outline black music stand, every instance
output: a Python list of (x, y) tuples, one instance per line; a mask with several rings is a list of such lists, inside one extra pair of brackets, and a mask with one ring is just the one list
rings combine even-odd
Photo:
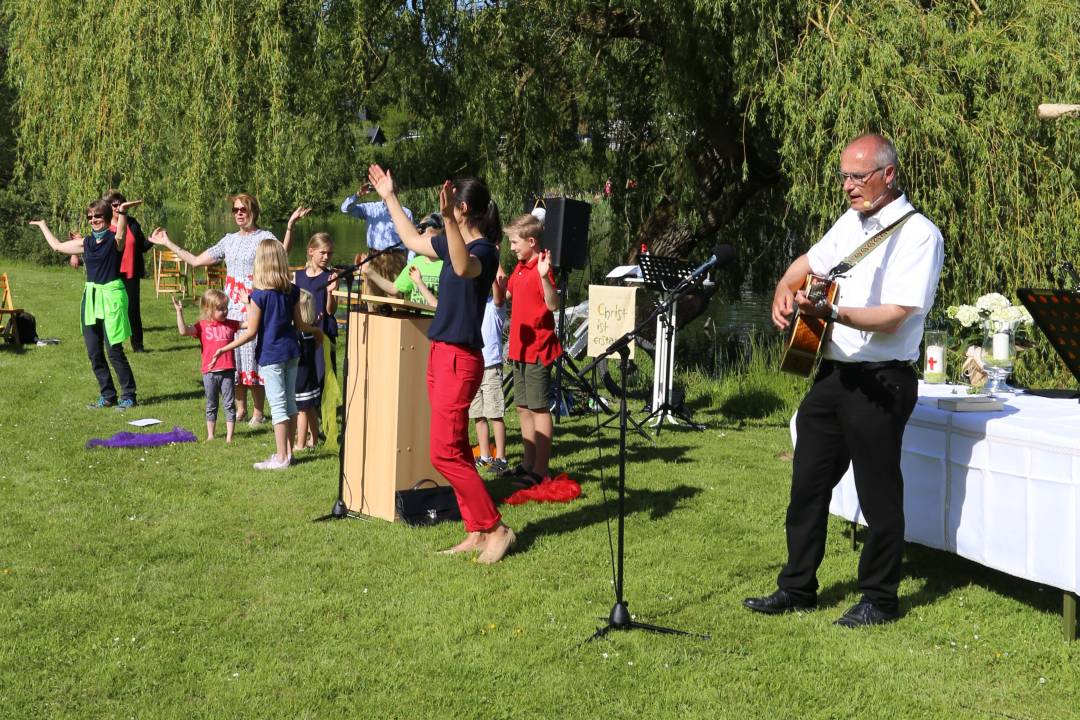
[(705, 426), (694, 421), (685, 407), (677, 407), (672, 404), (673, 371), (675, 352), (675, 311), (672, 293), (678, 289), (681, 294), (687, 290), (684, 282), (694, 271), (693, 267), (676, 258), (642, 253), (638, 258), (645, 287), (661, 294), (659, 318), (661, 323), (663, 336), (663, 348), (657, 346), (654, 360), (660, 367), (661, 376), (659, 391), (661, 401), (642, 422), (647, 422), (655, 417), (656, 433), (658, 437), (665, 420), (677, 424), (684, 424), (691, 429), (703, 430)]
[[(1046, 335), (1052, 346), (1076, 380), (1080, 383), (1080, 295), (1075, 291), (1060, 289), (1043, 289), (1021, 288), (1017, 293), (1022, 304), (1027, 308), (1039, 329)], [(1031, 394), (1039, 394), (1039, 391), (1025, 391)], [(1068, 397), (1076, 398), (1080, 396), (1074, 393)]]

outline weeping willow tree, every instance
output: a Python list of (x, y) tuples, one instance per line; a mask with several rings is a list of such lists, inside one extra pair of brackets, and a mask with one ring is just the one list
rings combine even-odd
[(843, 141), (864, 131), (879, 130), (895, 141), (901, 158), (901, 181), (915, 203), (941, 227), (946, 240), (946, 266), (938, 304), (970, 302), (974, 296), (992, 291), (1009, 292), (1022, 285), (1045, 282), (1053, 260), (1072, 256), (1078, 251), (1080, 122), (1047, 123), (1036, 119), (1036, 104), (1054, 98), (1080, 98), (1080, 6), (1070, 0), (985, 2), (985, 10), (974, 2), (915, 3), (898, 0), (852, 7), (845, 3), (811, 4), (800, 44), (770, 86), (769, 100), (782, 110), (781, 149), (792, 207), (805, 218), (808, 240), (832, 222), (843, 205), (835, 174)]
[(87, 200), (111, 185), (148, 199), (151, 216), (172, 200), (192, 235), (201, 235), (202, 219), (227, 191), (255, 191), (270, 213), (283, 213), (296, 201), (328, 203), (337, 189), (359, 178), (371, 154), (363, 137), (362, 114), (382, 124), (392, 142), (385, 156), (407, 187), (429, 187), (450, 174), (486, 176), (510, 213), (532, 192), (551, 191), (595, 197), (609, 178), (616, 192), (607, 202), (615, 219), (613, 261), (646, 241), (659, 252), (688, 257), (718, 239), (737, 243), (744, 277), (769, 288), (783, 265), (815, 239), (844, 207), (834, 173), (840, 148), (855, 134), (878, 129), (897, 141), (904, 183), (911, 196), (944, 230), (948, 245), (941, 304), (1046, 279), (1048, 260), (1076, 252), (1076, 154), (1080, 122), (1039, 123), (1032, 110), (1039, 101), (1080, 99), (1080, 9), (1070, 0), (820, 2), (807, 0), (487, 0), (305, 0), (160, 4), (147, 1), (51, 3), (10, 0), (3, 5), (9, 81), (14, 97), (17, 180), (55, 213), (74, 218)]
[(294, 202), (323, 198), (356, 172), (354, 163), (363, 146), (360, 119), (365, 93), (381, 70), (401, 17), (394, 4), (369, 0), (304, 0), (242, 3), (214, 0), (196, 3), (159, 3), (148, 0), (41, 3), (27, 0), (5, 2), (10, 81), (17, 94), (18, 179), (56, 213), (70, 217), (110, 185), (149, 201), (146, 213), (159, 220), (165, 200), (175, 201), (181, 212), (190, 237), (202, 240), (202, 218), (219, 204), (224, 193), (246, 190), (257, 194), (268, 212), (279, 213)]

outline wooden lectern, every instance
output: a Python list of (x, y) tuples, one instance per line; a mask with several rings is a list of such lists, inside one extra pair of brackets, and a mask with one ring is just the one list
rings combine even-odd
[(429, 307), (397, 299), (361, 295), (360, 300), (384, 312), (350, 309), (349, 371), (345, 402), (346, 421), (343, 498), (348, 510), (391, 521), (396, 520), (395, 491), (411, 489), (421, 479), (430, 479), (441, 485), (448, 483), (432, 468), (429, 458), (430, 409), (427, 395), (426, 377), (429, 343), (426, 334), (432, 318), (408, 312)]

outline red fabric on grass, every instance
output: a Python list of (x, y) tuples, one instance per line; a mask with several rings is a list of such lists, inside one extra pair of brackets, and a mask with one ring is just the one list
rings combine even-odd
[(582, 495), (579, 483), (568, 477), (566, 473), (561, 473), (555, 477), (540, 483), (532, 487), (518, 490), (504, 500), (507, 504), (518, 505), (531, 501), (542, 502), (568, 502)]

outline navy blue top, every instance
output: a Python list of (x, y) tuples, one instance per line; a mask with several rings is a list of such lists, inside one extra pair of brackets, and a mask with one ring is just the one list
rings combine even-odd
[(499, 259), (499, 247), (485, 238), (474, 240), (466, 245), (467, 251), (481, 262), (481, 273), (475, 278), (470, 279), (459, 277), (454, 271), (450, 259), (445, 234), (431, 238), (432, 247), (444, 263), (440, 276), (438, 304), (428, 334), (430, 340), (463, 345), (477, 349), (483, 349), (482, 323), (485, 305), (498, 269)]
[(108, 230), (100, 243), (95, 242), (92, 234), (84, 237), (83, 242), (83, 261), (86, 271), (87, 281), (99, 284), (106, 284), (121, 277), (120, 271), (121, 253), (116, 244), (115, 234)]
[(283, 363), (290, 359), (299, 357), (300, 351), (297, 332), (293, 323), (294, 309), (299, 300), (300, 290), (297, 286), (290, 284), (287, 294), (276, 290), (256, 289), (251, 294), (251, 299), (262, 311), (256, 344), (256, 361), (260, 366)]
[(321, 329), (327, 337), (333, 338), (337, 336), (338, 328), (336, 318), (326, 313), (327, 299), (327, 291), (326, 286), (330, 276), (330, 271), (324, 271), (314, 277), (309, 277), (304, 269), (295, 271), (294, 283), (299, 287), (312, 293), (316, 315), (316, 321), (312, 324)]

